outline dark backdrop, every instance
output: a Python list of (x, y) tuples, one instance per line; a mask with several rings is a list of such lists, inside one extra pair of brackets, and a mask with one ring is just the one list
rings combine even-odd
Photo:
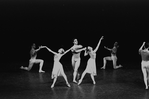
[[(61, 47), (65, 49), (70, 48), (73, 44), (72, 42), (74, 38), (77, 38), (80, 44), (84, 46), (91, 46), (95, 48), (99, 40), (102, 35), (104, 36), (104, 40), (103, 40), (99, 49), (97, 53), (97, 62), (99, 67), (103, 66), (102, 65), (102, 58), (105, 56), (110, 55), (110, 53), (102, 47), (104, 46), (113, 47), (113, 43), (116, 41), (119, 42), (118, 57), (118, 62), (125, 65), (125, 68), (129, 66), (124, 64), (137, 64), (139, 65), (130, 65), (131, 68), (140, 67), (140, 63), (141, 59), (138, 53), (138, 49), (139, 49), (143, 41), (148, 42), (148, 35), (149, 31), (148, 26), (148, 6), (149, 2), (141, 0), (140, 1), (136, 0), (0, 0), (0, 9), (1, 14), (0, 19), (0, 25), (1, 23), (0, 32), (1, 50), (0, 52), (2, 67), (6, 64), (24, 62), (28, 62), (30, 57), (29, 53), (32, 43), (36, 43), (37, 46), (46, 45), (53, 50), (56, 51)], [(53, 63), (53, 55), (44, 49), (38, 53), (38, 58), (44, 59), (46, 63), (47, 62)], [(70, 63), (71, 59), (71, 53), (68, 53), (61, 61)], [(89, 57), (85, 57), (81, 53), (84, 64)], [(6, 68), (12, 65), (5, 65)]]

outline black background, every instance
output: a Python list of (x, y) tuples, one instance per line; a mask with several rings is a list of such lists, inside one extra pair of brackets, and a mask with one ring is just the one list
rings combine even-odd
[[(1, 63), (3, 63), (0, 67), (8, 67), (13, 65), (7, 65), (14, 63), (26, 62), (26, 66), (30, 57), (29, 53), (32, 43), (36, 43), (37, 47), (41, 45), (45, 45), (52, 49), (53, 51), (57, 51), (59, 48), (63, 47), (65, 50), (69, 48), (73, 45), (73, 39), (77, 38), (80, 44), (84, 46), (91, 46), (95, 48), (101, 36), (103, 35), (104, 39), (101, 44), (97, 53), (97, 61), (99, 67), (103, 66), (102, 65), (102, 58), (105, 56), (110, 55), (110, 53), (102, 47), (104, 46), (112, 48), (115, 41), (119, 42), (118, 57), (118, 63), (124, 64), (127, 69), (127, 67), (136, 68), (136, 67), (140, 68), (140, 63), (141, 59), (138, 53), (138, 50), (144, 41), (148, 42), (149, 37), (148, 36), (149, 31), (148, 24), (148, 10), (148, 6), (149, 2), (144, 0), (83, 0), (0, 0), (0, 25), (1, 23), (0, 32), (0, 39), (1, 45), (0, 50)], [(38, 57), (44, 60), (51, 63), (53, 62), (53, 55), (44, 49), (38, 52)], [(71, 53), (69, 53), (60, 61), (71, 63)], [(81, 53), (82, 61), (86, 62), (89, 57), (85, 57)], [(125, 65), (126, 64), (138, 64), (136, 65)]]

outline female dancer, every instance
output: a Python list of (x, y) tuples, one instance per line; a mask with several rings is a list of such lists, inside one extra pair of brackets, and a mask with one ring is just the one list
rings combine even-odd
[(54, 64), (52, 72), (51, 78), (54, 79), (53, 84), (52, 83), (51, 88), (53, 88), (57, 79), (58, 76), (63, 76), (65, 80), (68, 87), (70, 87), (70, 84), (69, 84), (66, 76), (64, 72), (62, 64), (60, 62), (61, 57), (71, 50), (71, 48), (66, 51), (63, 50), (65, 49), (60, 48), (58, 51), (58, 53), (53, 51), (46, 46), (42, 46), (42, 48), (47, 48), (48, 51), (54, 54)]
[[(148, 88), (149, 84), (148, 86), (149, 72), (149, 47), (147, 48), (146, 49), (144, 45), (145, 45), (145, 43), (144, 41), (141, 47), (140, 46), (139, 52), (141, 56), (142, 60), (141, 64), (142, 74), (143, 72), (144, 81), (146, 88), (147, 90)], [(143, 48), (144, 46), (144, 49), (141, 48)]]
[(105, 69), (107, 60), (112, 61), (113, 61), (113, 68), (116, 69), (122, 67), (121, 65), (117, 66), (117, 59), (116, 52), (117, 54), (117, 49), (119, 46), (118, 47), (118, 42), (115, 42), (113, 48), (112, 49), (105, 47), (104, 48), (110, 51), (111, 51), (111, 56), (105, 57), (103, 58), (103, 62), (104, 64), (102, 68), (100, 69)]
[(94, 85), (96, 83), (94, 79), (94, 75), (95, 77), (97, 75), (96, 70), (96, 61), (95, 63), (96, 57), (96, 52), (98, 49), (102, 39), (103, 39), (103, 36), (102, 36), (99, 41), (95, 49), (94, 48), (94, 51), (92, 47), (88, 47), (88, 51), (86, 52), (85, 50), (85, 57), (88, 53), (90, 56), (90, 57), (87, 63), (86, 69), (85, 70), (82, 74), (81, 78), (78, 83), (78, 85), (81, 83), (86, 73), (89, 73), (93, 82)]
[(37, 52), (41, 49), (41, 45), (38, 49), (34, 49), (36, 48), (36, 46), (34, 42), (31, 48), (30, 54), (31, 58), (29, 61), (29, 65), (30, 66), (26, 67), (21, 66), (20, 68), (25, 70), (30, 71), (33, 66), (34, 63), (40, 63), (39, 72), (41, 73), (42, 72), (46, 72), (42, 70), (43, 65), (44, 61), (41, 59), (36, 59), (37, 55)]
[[(73, 45), (72, 49), (71, 49), (72, 53), (74, 54), (72, 55), (72, 66), (73, 66), (74, 72), (73, 72), (73, 81), (74, 83), (77, 83), (77, 81), (76, 81), (76, 76), (77, 76), (78, 69), (80, 65), (80, 60), (82, 59), (80, 58), (80, 53), (81, 53), (81, 51), (85, 50), (86, 48), (82, 48), (82, 45), (78, 45), (78, 40), (77, 39), (74, 39), (74, 42), (73, 43), (75, 44)], [(82, 48), (82, 49), (81, 49)]]

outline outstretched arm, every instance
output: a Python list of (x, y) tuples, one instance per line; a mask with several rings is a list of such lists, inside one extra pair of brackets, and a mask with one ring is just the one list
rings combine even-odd
[(142, 45), (139, 49), (139, 51), (142, 50), (143, 47), (145, 43), (144, 41)]
[(72, 46), (70, 49), (66, 50), (63, 54), (63, 55), (70, 51), (71, 49), (72, 51)]
[(104, 48), (110, 51), (113, 50), (109, 48), (104, 46)]
[(44, 46), (48, 51), (54, 54), (58, 54), (57, 53), (53, 51), (49, 48), (46, 46)]
[(102, 36), (99, 41), (95, 49), (94, 50), (95, 53), (98, 49), (102, 39), (103, 39), (103, 36)]

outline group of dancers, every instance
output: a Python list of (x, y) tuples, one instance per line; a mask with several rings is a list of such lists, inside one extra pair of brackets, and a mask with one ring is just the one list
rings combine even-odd
[[(102, 36), (99, 40), (94, 50), (91, 46), (86, 47), (82, 47), (84, 46), (78, 44), (78, 40), (76, 39), (74, 39), (73, 43), (75, 44), (67, 50), (66, 51), (62, 48), (59, 49), (58, 52), (55, 52), (51, 50), (51, 49), (46, 46), (39, 46), (39, 47), (37, 50), (35, 44), (32, 45), (30, 53), (31, 57), (29, 61), (29, 63), (28, 67), (21, 66), (20, 68), (25, 70), (30, 71), (33, 66), (34, 63), (39, 63), (40, 67), (39, 66), (39, 71), (40, 73), (44, 73), (45, 71), (42, 70), (43, 65), (44, 61), (41, 59), (36, 59), (37, 55), (37, 53), (40, 49), (45, 48), (50, 52), (54, 54), (54, 64), (53, 66), (51, 78), (54, 79), (52, 84), (51, 87), (52, 89), (54, 86), (58, 76), (63, 76), (65, 80), (68, 87), (70, 87), (70, 85), (67, 79), (67, 77), (65, 73), (62, 65), (60, 61), (61, 57), (70, 51), (72, 51), (72, 66), (74, 71), (73, 72), (73, 82), (78, 84), (79, 85), (80, 85), (83, 79), (87, 72), (88, 73), (89, 73), (93, 82), (93, 84), (96, 84), (94, 77), (95, 76), (97, 75), (96, 68), (96, 53), (99, 48), (100, 44), (104, 37)], [(105, 69), (106, 67), (107, 60), (112, 61), (113, 61), (113, 68), (116, 69), (122, 67), (121, 65), (117, 66), (117, 57), (116, 55), (118, 46), (118, 42), (115, 42), (113, 48), (103, 47), (106, 49), (110, 51), (111, 51), (111, 56), (105, 57), (103, 59), (103, 67), (101, 67), (101, 69)], [(80, 55), (83, 50), (84, 52), (84, 56), (89, 55), (90, 57), (87, 62), (87, 64), (86, 68), (82, 74), (81, 77), (78, 82), (77, 82), (76, 78), (78, 74), (78, 69), (80, 65), (81, 60)]]

